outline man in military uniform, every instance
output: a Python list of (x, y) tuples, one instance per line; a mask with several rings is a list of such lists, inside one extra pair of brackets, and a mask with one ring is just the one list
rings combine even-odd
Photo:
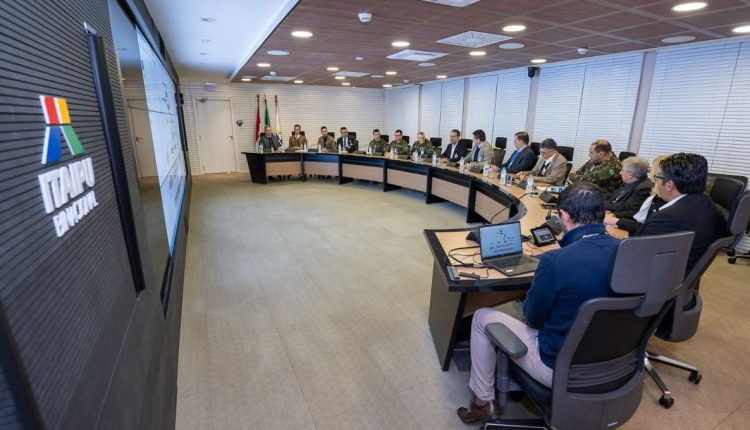
[(389, 143), (387, 149), (386, 147), (386, 152), (389, 152), (394, 149), (397, 155), (407, 157), (410, 151), (409, 144), (403, 139), (403, 135), (401, 129), (395, 131), (394, 135), (395, 139)]
[(622, 165), (618, 158), (614, 155), (611, 145), (607, 140), (599, 139), (592, 143), (589, 150), (589, 155), (590, 159), (579, 169), (568, 177), (568, 183), (587, 182), (596, 184), (600, 187), (607, 193), (612, 193), (622, 184), (622, 180), (620, 176)]
[(324, 125), (321, 129), (321, 135), (318, 139), (318, 146), (326, 152), (336, 152), (336, 145), (335, 140), (332, 135), (331, 137), (328, 133), (327, 127)]
[(415, 152), (419, 153), (421, 157), (431, 158), (434, 151), (432, 144), (426, 137), (424, 132), (417, 132), (417, 141), (412, 145), (410, 153), (410, 157), (413, 157), (414, 153)]
[(385, 140), (380, 137), (380, 133), (379, 129), (373, 129), (373, 140), (370, 141), (368, 145), (369, 152), (374, 155), (383, 155), (385, 151), (388, 144)]

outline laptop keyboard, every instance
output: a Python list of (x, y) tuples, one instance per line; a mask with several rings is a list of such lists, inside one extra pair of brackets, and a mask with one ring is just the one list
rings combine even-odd
[(526, 264), (534, 264), (537, 260), (524, 254), (512, 256), (495, 259), (487, 260), (486, 263), (498, 269), (506, 269), (506, 268), (518, 266)]

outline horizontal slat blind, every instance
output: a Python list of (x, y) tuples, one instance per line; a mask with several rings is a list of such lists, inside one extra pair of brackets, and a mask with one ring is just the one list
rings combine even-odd
[[(386, 92), (389, 98), (388, 128), (391, 132), (397, 129), (402, 129), (403, 133), (411, 137), (413, 142), (418, 131), (419, 111), (419, 86), (408, 87), (390, 90)], [(358, 136), (361, 144), (363, 142), (362, 137)], [(384, 131), (383, 133), (389, 134)]]
[(421, 117), (421, 128), (425, 133), (427, 137), (440, 137), (440, 117), (441, 99), (442, 85), (438, 83), (436, 84), (428, 84), (422, 86), (421, 105), (420, 111)]
[[(584, 83), (585, 64), (581, 63), (567, 65), (546, 67), (541, 70), (535, 123), (532, 140), (540, 142), (546, 138), (552, 138), (560, 145), (575, 146), (579, 114)], [(582, 152), (576, 149), (576, 153)]]
[(442, 83), (441, 105), (440, 118), (440, 135), (445, 143), (449, 141), (450, 130), (455, 129), (461, 130), (462, 126), (463, 116), (464, 90), (464, 79), (459, 79)]
[(468, 89), (466, 97), (467, 109), (467, 114), (465, 130), (467, 135), (478, 129), (483, 130), (487, 136), (488, 141), (492, 138), (493, 132), (497, 86), (497, 75), (491, 75), (489, 76), (476, 77), (468, 79)]
[(498, 82), (497, 86), (494, 124), (492, 138), (490, 142), (494, 145), (494, 137), (506, 137), (512, 149), (513, 135), (519, 131), (526, 130), (526, 126), (531, 79), (527, 75), (527, 71), (524, 67), (523, 69), (516, 69), (501, 73), (497, 75)]
[(750, 43), (743, 42), (740, 48), (728, 99), (719, 134), (716, 152), (710, 167), (711, 172), (719, 172), (746, 176), (750, 176)]

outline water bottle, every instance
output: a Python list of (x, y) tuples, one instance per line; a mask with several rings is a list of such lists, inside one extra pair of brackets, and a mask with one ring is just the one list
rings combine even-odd
[(500, 181), (499, 179), (500, 184), (505, 185), (506, 185), (507, 181), (507, 172), (504, 166), (502, 169), (500, 173)]
[(465, 171), (465, 162), (463, 158), (460, 159), (459, 167), (459, 171), (460, 173), (464, 173)]
[(433, 153), (432, 158), (432, 166), (435, 167), (437, 166), (437, 157), (436, 153)]
[(532, 193), (534, 189), (534, 180), (533, 175), (529, 174), (526, 180), (526, 188), (525, 192), (528, 193)]
[(491, 169), (489, 164), (487, 163), (485, 163), (483, 170), (483, 175), (484, 177), (488, 177)]

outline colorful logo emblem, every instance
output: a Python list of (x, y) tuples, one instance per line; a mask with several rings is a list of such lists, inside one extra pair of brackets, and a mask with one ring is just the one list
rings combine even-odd
[(62, 148), (62, 138), (64, 138), (70, 152), (73, 156), (77, 156), (83, 153), (84, 149), (72, 127), (66, 99), (56, 97), (40, 95), (39, 97), (44, 112), (45, 120), (47, 125), (45, 133), (44, 145), (42, 159), (42, 164), (48, 164), (60, 161)]

